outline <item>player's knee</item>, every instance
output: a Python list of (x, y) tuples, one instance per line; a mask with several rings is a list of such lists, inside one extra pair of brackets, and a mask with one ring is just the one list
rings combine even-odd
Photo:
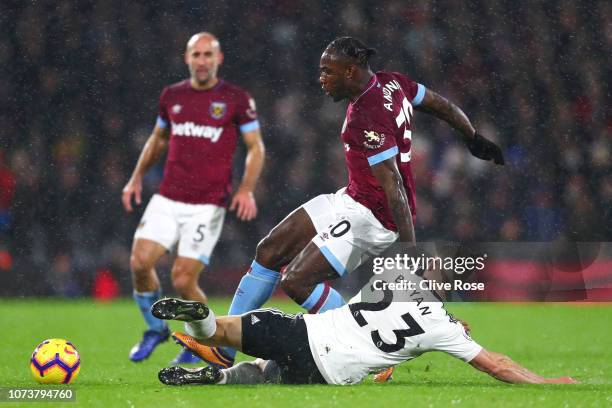
[(181, 273), (173, 273), (172, 282), (173, 287), (180, 296), (184, 298), (190, 298), (189, 294), (195, 289), (197, 285), (197, 281), (194, 277), (189, 274)]
[(130, 267), (132, 272), (137, 276), (145, 274), (148, 274), (150, 270), (154, 267), (154, 262), (152, 262), (149, 256), (145, 252), (141, 251), (133, 251), (130, 257)]
[(226, 346), (233, 347), (238, 349), (242, 349), (242, 320), (241, 316), (224, 316), (216, 318), (216, 330), (213, 336), (209, 338), (210, 343), (219, 346)]
[(297, 301), (301, 301), (309, 296), (305, 292), (305, 285), (302, 279), (299, 278), (299, 272), (298, 274), (290, 264), (282, 278), (280, 283), (281, 287), (286, 294), (293, 299)]
[(266, 235), (258, 244), (256, 250), (256, 258), (257, 262), (263, 265), (272, 267), (276, 267), (278, 263), (280, 258), (282, 258), (282, 247), (277, 243), (271, 235)]

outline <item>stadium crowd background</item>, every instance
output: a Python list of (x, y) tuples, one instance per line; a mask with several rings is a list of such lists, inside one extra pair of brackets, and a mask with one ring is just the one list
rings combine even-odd
[[(135, 215), (125, 214), (120, 203), (121, 190), (155, 121), (159, 93), (164, 86), (188, 76), (181, 56), (188, 37), (205, 29), (219, 35), (226, 58), (219, 75), (248, 89), (257, 101), (267, 152), (266, 169), (256, 194), (261, 215), (250, 225), (229, 216), (204, 284), (205, 291), (231, 293), (240, 274), (223, 275), (222, 270), (243, 271), (252, 258), (257, 241), (288, 212), (317, 194), (333, 192), (346, 183), (342, 145), (338, 139), (346, 104), (334, 104), (323, 95), (318, 84), (318, 59), (325, 45), (338, 35), (355, 35), (380, 51), (373, 59), (373, 68), (402, 71), (457, 103), (472, 118), (477, 130), (504, 146), (507, 163), (502, 169), (472, 158), (449, 127), (422, 114), (415, 115), (413, 166), (418, 189), (417, 240), (542, 241), (561, 239), (584, 241), (610, 241), (612, 220), (612, 121), (610, 92), (612, 35), (612, 3), (605, 1), (538, 1), (527, 4), (498, 0), (459, 2), (354, 1), (347, 5), (325, 1), (215, 2), (158, 0), (153, 2), (95, 2), (9, 1), (0, 3), (0, 294), (50, 294), (74, 296), (91, 294), (93, 281), (119, 280), (122, 293), (130, 293), (129, 253), (133, 232), (144, 207)], [(163, 172), (161, 164), (146, 177), (147, 198), (155, 190)], [(244, 150), (235, 155), (238, 167), (243, 162)]]

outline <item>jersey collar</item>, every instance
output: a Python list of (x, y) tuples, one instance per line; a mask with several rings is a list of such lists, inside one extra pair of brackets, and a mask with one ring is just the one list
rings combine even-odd
[(188, 79), (189, 85), (191, 89), (197, 92), (206, 92), (215, 91), (219, 89), (224, 83), (224, 80), (220, 78), (219, 78), (217, 82), (213, 87), (207, 89), (201, 90), (203, 89), (197, 89), (192, 86), (190, 81), (192, 80), (190, 79)]

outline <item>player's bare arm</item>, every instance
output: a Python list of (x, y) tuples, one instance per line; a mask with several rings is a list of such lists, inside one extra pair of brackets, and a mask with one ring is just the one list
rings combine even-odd
[(158, 162), (162, 155), (167, 150), (169, 138), (169, 132), (168, 128), (163, 128), (156, 125), (153, 131), (144, 146), (131, 177), (123, 189), (122, 194), (122, 200), (124, 208), (128, 213), (133, 211), (131, 200), (133, 195), (136, 204), (141, 205), (142, 182), (142, 178), (153, 165)]
[(506, 355), (482, 349), (480, 353), (468, 363), (475, 368), (488, 374), (501, 381), (517, 384), (542, 384), (546, 383), (555, 384), (574, 384), (579, 382), (569, 377), (547, 378), (538, 375), (521, 366)]
[(247, 153), (245, 161), (245, 168), (242, 180), (237, 190), (232, 199), (230, 210), (235, 211), (238, 218), (244, 221), (249, 221), (257, 216), (257, 206), (253, 194), (262, 171), (265, 159), (265, 147), (259, 129), (243, 133), (243, 140), (247, 148)]
[(405, 190), (402, 183), (402, 178), (397, 167), (395, 157), (393, 157), (371, 167), (372, 173), (379, 183), (385, 192), (394, 221), (398, 229), (399, 237), (400, 242), (406, 242), (415, 244), (415, 236), (411, 213)]
[(446, 122), (460, 133), (464, 142), (470, 151), (474, 156), (483, 160), (493, 160), (495, 164), (504, 165), (504, 158), (500, 148), (495, 144), (481, 135), (477, 133), (466, 114), (456, 105), (434, 91), (427, 89), (422, 102), (414, 108), (415, 109), (432, 115)]

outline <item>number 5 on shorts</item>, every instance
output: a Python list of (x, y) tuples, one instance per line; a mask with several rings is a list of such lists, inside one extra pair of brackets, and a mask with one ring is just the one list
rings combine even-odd
[(204, 231), (206, 227), (206, 225), (204, 224), (199, 224), (197, 228), (196, 229), (196, 235), (193, 239), (194, 242), (201, 242), (204, 240), (205, 236)]

